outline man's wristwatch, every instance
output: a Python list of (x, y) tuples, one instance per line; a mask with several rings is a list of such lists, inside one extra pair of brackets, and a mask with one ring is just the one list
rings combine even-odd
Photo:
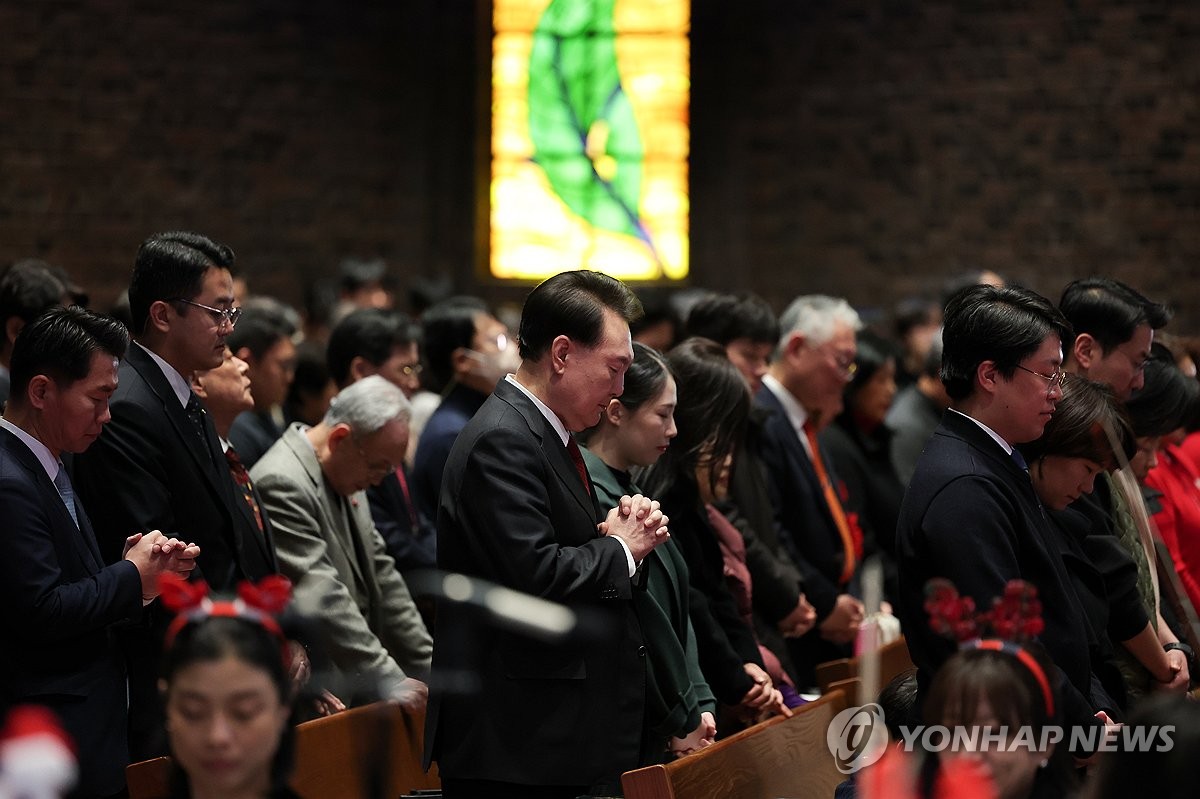
[(1195, 677), (1195, 653), (1191, 646), (1183, 642), (1170, 642), (1163, 645), (1163, 649), (1167, 652), (1174, 651), (1181, 651), (1186, 657), (1190, 676)]

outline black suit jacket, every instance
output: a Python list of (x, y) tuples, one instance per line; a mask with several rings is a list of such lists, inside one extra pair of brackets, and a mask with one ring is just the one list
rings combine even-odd
[(1057, 536), (1051, 531), (1028, 476), (996, 442), (972, 420), (949, 410), (924, 450), (904, 498), (896, 537), (901, 596), (897, 608), (922, 691), (927, 689), (933, 674), (956, 649), (956, 644), (932, 632), (924, 605), (926, 581), (937, 576), (951, 580), (961, 595), (973, 597), (978, 610), (989, 609), (1011, 579), (1023, 579), (1037, 587), (1045, 625), (1040, 640), (1063, 675), (1064, 713), (1067, 724), (1094, 725), (1092, 715), (1088, 625), (1057, 548)]
[[(482, 629), (461, 605), (439, 603), (426, 741), (428, 754), (438, 761), (442, 776), (533, 785), (590, 785), (613, 781), (638, 762), (645, 696), (645, 651), (632, 603), (632, 588), (624, 549), (618, 541), (596, 534), (599, 512), (551, 424), (519, 389), (503, 380), (458, 437), (448, 459), (443, 480), (438, 519), (438, 567), (479, 577), (573, 607), (594, 619), (608, 634), (577, 637), (555, 646), (504, 631)], [(478, 693), (454, 692), (474, 683)]]
[(124, 765), (129, 761), (126, 740), (126, 684), (124, 663), (112, 633), (113, 624), (141, 617), (141, 579), (135, 566), (126, 560), (104, 567), (89, 520), (80, 502), (75, 504), (80, 526), (77, 530), (54, 484), (33, 452), (13, 433), (0, 428), (0, 515), (3, 519), (5, 555), (0, 559), (0, 616), (5, 644), (0, 654), (0, 707), (20, 703), (41, 703), (57, 713), (77, 746), (81, 769), (82, 796), (107, 796), (124, 787)]
[[(816, 473), (804, 447), (783, 406), (771, 391), (763, 386), (755, 397), (758, 405), (771, 413), (764, 420), (760, 454), (765, 470), (768, 492), (775, 513), (780, 539), (803, 576), (806, 596), (815, 609), (819, 622), (829, 615), (839, 594), (846, 592), (848, 586), (840, 581), (844, 560), (844, 546)], [(829, 456), (823, 459), (831, 480), (838, 485)]]
[[(264, 515), (265, 535), (259, 532), (251, 511), (234, 484), (210, 418), (205, 417), (205, 441), (201, 440), (158, 364), (140, 346), (131, 346), (119, 369), (119, 384), (110, 401), (111, 420), (98, 440), (75, 460), (75, 488), (84, 505), (92, 510), (92, 519), (102, 555), (107, 562), (119, 560), (127, 535), (155, 530), (200, 545), (201, 551), (192, 579), (204, 579), (215, 590), (231, 592), (242, 579), (256, 581), (278, 571), (268, 521)], [(151, 605), (151, 631), (129, 636), (125, 642), (130, 674), (130, 718), (132, 755), (138, 760), (166, 753), (156, 686), (158, 657), (168, 616)]]
[(242, 579), (256, 580), (278, 571), (269, 534), (260, 536), (249, 509), (233, 483), (210, 418), (205, 419), (206, 441), (200, 442), (189, 419), (157, 363), (139, 346), (131, 346), (119, 370), (119, 385), (110, 402), (112, 420), (89, 450), (75, 459), (76, 488), (85, 505), (91, 508), (98, 541), (107, 562), (118, 560), (126, 535), (155, 529), (201, 546), (196, 573), (217, 590), (231, 589)]

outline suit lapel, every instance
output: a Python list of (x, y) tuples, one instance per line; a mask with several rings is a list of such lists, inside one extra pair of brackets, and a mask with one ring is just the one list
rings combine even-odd
[(74, 545), (74, 549), (86, 573), (95, 574), (102, 568), (103, 562), (90, 523), (79, 502), (74, 503), (79, 519), (79, 527), (77, 528), (59, 492), (40, 461), (27, 445), (7, 430), (0, 429), (0, 443), (27, 472), (48, 507), (55, 527), (65, 532)]
[[(799, 473), (808, 484), (810, 493), (817, 498), (822, 513), (836, 530), (836, 523), (825, 499), (824, 491), (811, 460), (785, 409), (773, 392), (764, 386), (760, 389), (758, 397), (760, 404), (772, 414), (771, 420), (776, 434), (782, 441), (790, 457), (797, 465)], [(828, 459), (824, 459), (828, 471)]]
[(164, 413), (183, 447), (218, 496), (226, 495), (219, 480), (216, 464), (224, 461), (211, 419), (205, 418), (205, 440), (203, 445), (208, 448), (208, 455), (197, 441), (186, 413), (158, 364), (139, 346), (130, 346), (126, 361), (136, 371), (162, 404)]

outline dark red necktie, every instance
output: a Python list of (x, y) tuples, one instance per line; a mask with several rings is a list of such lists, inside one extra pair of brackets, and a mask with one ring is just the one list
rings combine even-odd
[(415, 534), (418, 528), (418, 517), (411, 496), (403, 466), (395, 468), (395, 475), (404, 498), (405, 505), (405, 509), (408, 515), (410, 523), (410, 528)]
[(247, 470), (234, 449), (231, 445), (225, 452), (225, 456), (236, 486), (250, 509), (255, 520), (260, 533), (264, 531), (264, 527), (261, 512), (253, 494), (250, 478)]
[(572, 436), (568, 436), (567, 450), (583, 484), (586, 493), (591, 497), (591, 489), (587, 471), (581, 452), (577, 443)]

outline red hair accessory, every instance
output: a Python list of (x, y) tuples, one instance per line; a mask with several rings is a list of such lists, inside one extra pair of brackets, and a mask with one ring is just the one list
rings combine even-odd
[[(974, 600), (970, 597), (961, 597), (953, 584), (944, 578), (934, 578), (927, 582), (925, 607), (933, 631), (958, 642), (961, 649), (982, 649), (1005, 652), (1018, 660), (1033, 676), (1041, 690), (1047, 715), (1054, 716), (1055, 708), (1050, 683), (1038, 660), (1017, 642), (1033, 639), (1044, 631), (1044, 623), (1041, 617), (1042, 606), (1035, 586), (1022, 580), (1008, 581), (1001, 597), (996, 597), (989, 612), (976, 613)], [(983, 632), (990, 627), (994, 637), (984, 639)]]
[(214, 616), (238, 618), (259, 624), (286, 644), (286, 639), (276, 617), (286, 607), (291, 597), (291, 582), (281, 575), (269, 575), (255, 584), (245, 582), (239, 583), (237, 599), (213, 599), (209, 594), (209, 586), (203, 581), (187, 582), (177, 575), (169, 573), (160, 577), (160, 598), (164, 605), (177, 614), (167, 629), (165, 647), (170, 648), (179, 632), (187, 625)]

